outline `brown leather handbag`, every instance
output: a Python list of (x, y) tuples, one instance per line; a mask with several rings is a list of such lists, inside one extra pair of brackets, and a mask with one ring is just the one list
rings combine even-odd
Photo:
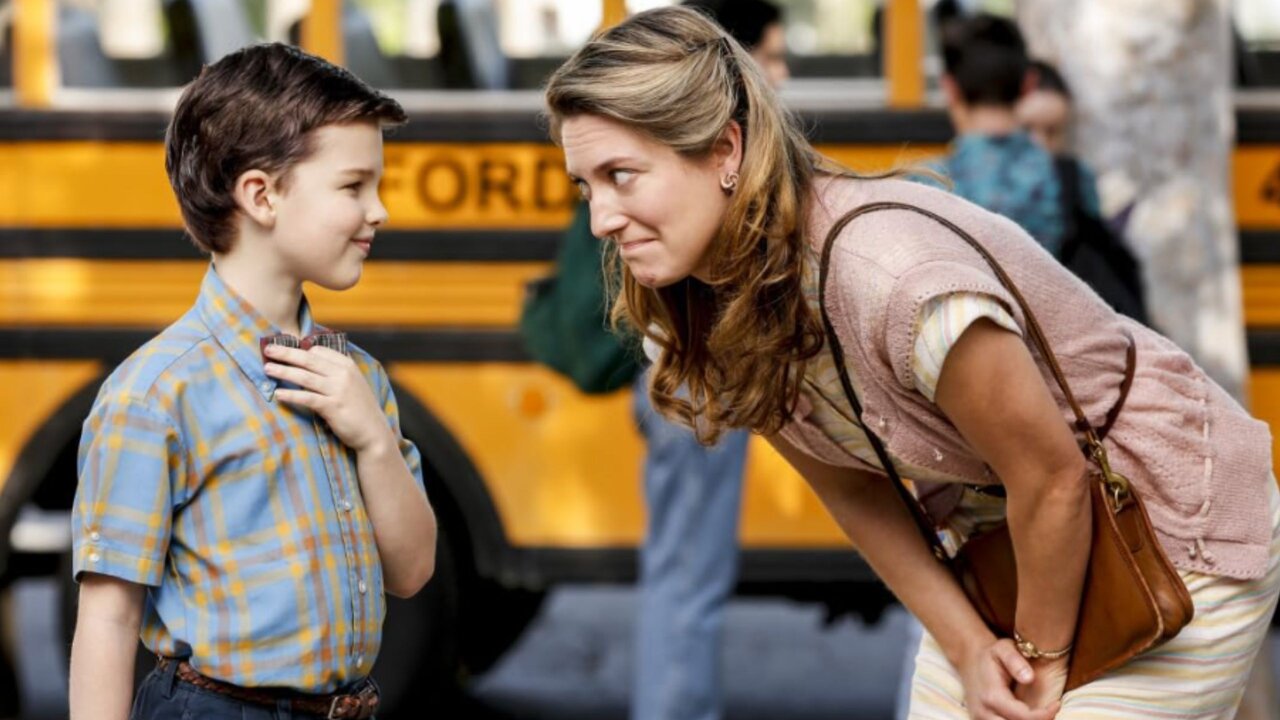
[(1175, 636), (1193, 617), (1194, 609), (1188, 590), (1160, 547), (1141, 499), (1127, 478), (1112, 470), (1102, 441), (1117, 417), (1132, 380), (1136, 352), (1131, 338), (1120, 398), (1101, 428), (1093, 429), (1078, 404), (1036, 318), (1009, 276), (984, 247), (969, 234), (938, 214), (906, 203), (876, 202), (855, 209), (836, 221), (825, 240), (820, 265), (820, 304), (826, 336), (849, 404), (877, 455), (936, 557), (948, 565), (978, 612), (995, 634), (1013, 638), (1017, 595), (1017, 576), (1013, 543), (1006, 523), (971, 537), (951, 559), (947, 556), (933, 523), (916, 497), (906, 488), (881, 441), (862, 420), (862, 410), (847, 371), (844, 355), (826, 310), (826, 290), (831, 251), (838, 233), (853, 219), (866, 213), (892, 209), (914, 212), (930, 218), (952, 231), (980, 254), (1021, 307), (1029, 333), (1076, 417), (1075, 430), (1080, 434), (1082, 450), (1094, 465), (1090, 487), (1093, 522), (1091, 548), (1074, 640), (1066, 689), (1073, 690)]

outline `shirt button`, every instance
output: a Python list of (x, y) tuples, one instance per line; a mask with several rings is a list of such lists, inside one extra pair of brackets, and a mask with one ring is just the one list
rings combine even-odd
[(358, 589), (361, 594), (364, 594), (367, 590), (367, 586), (364, 580), (360, 580), (358, 583)]
[(90, 540), (94, 542), (98, 542), (101, 538), (100, 533), (96, 531), (90, 532)]
[(342, 509), (347, 512), (351, 511), (353, 507), (352, 503), (348, 500), (343, 500), (342, 505)]
[(364, 663), (364, 659), (363, 655), (358, 655), (356, 659), (356, 664), (357, 668), (361, 667)]
[(100, 554), (96, 552), (90, 554), (88, 559), (92, 563), (98, 563), (101, 558)]
[(263, 393), (269, 393), (273, 390), (271, 382), (263, 382), (260, 387)]

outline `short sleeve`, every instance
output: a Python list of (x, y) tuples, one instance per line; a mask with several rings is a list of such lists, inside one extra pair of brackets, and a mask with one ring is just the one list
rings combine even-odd
[(78, 581), (84, 571), (110, 576), (141, 585), (159, 586), (163, 577), (172, 524), (173, 500), (185, 473), (185, 454), (180, 434), (167, 415), (138, 398), (104, 395), (98, 400), (84, 424), (78, 456), (78, 485), (72, 512), (73, 577)]
[(915, 388), (930, 401), (934, 401), (938, 381), (947, 354), (968, 327), (979, 319), (986, 318), (1015, 334), (1022, 334), (1014, 319), (999, 300), (989, 295), (970, 292), (956, 292), (932, 298), (921, 307), (919, 327), (913, 347), (911, 362)]
[(421, 454), (415, 443), (405, 437), (402, 431), (398, 403), (388, 375), (380, 363), (372, 361), (372, 378), (388, 423), (398, 441), (400, 452), (408, 468), (420, 487), (425, 489)]

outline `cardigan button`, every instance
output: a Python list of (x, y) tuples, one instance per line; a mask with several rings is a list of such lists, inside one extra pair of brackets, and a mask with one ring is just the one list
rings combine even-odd
[(944, 460), (944, 456), (942, 452), (935, 448), (934, 451), (934, 458), (936, 462), (941, 462)]

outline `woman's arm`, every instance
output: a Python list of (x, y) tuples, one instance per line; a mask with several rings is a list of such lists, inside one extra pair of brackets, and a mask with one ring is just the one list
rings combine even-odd
[(1056, 706), (1034, 711), (1014, 697), (1009, 688), (1014, 678), (1025, 683), (1033, 680), (1031, 666), (1022, 658), (1010, 640), (994, 638), (946, 568), (935, 559), (906, 507), (887, 478), (825, 464), (803, 453), (777, 435), (767, 439), (810, 484), (833, 517), (873, 569), (905, 605), (916, 615), (939, 643), (950, 662), (960, 671), (966, 690), (966, 704), (975, 719), (1002, 718), (1009, 720), (1048, 720), (1056, 711)]
[[(1074, 635), (1091, 538), (1091, 518), (1085, 460), (1070, 429), (1022, 339), (985, 319), (971, 325), (947, 353), (937, 387), (936, 403), (978, 455), (988, 463), (1002, 481), (1007, 495), (1007, 518), (1017, 560), (1018, 586), (1016, 629), (1042, 651), (1055, 651), (1069, 646)], [(1051, 664), (1055, 674), (1061, 674), (1065, 684), (1066, 659)], [(1061, 695), (1060, 687), (1044, 689), (1054, 699)]]

